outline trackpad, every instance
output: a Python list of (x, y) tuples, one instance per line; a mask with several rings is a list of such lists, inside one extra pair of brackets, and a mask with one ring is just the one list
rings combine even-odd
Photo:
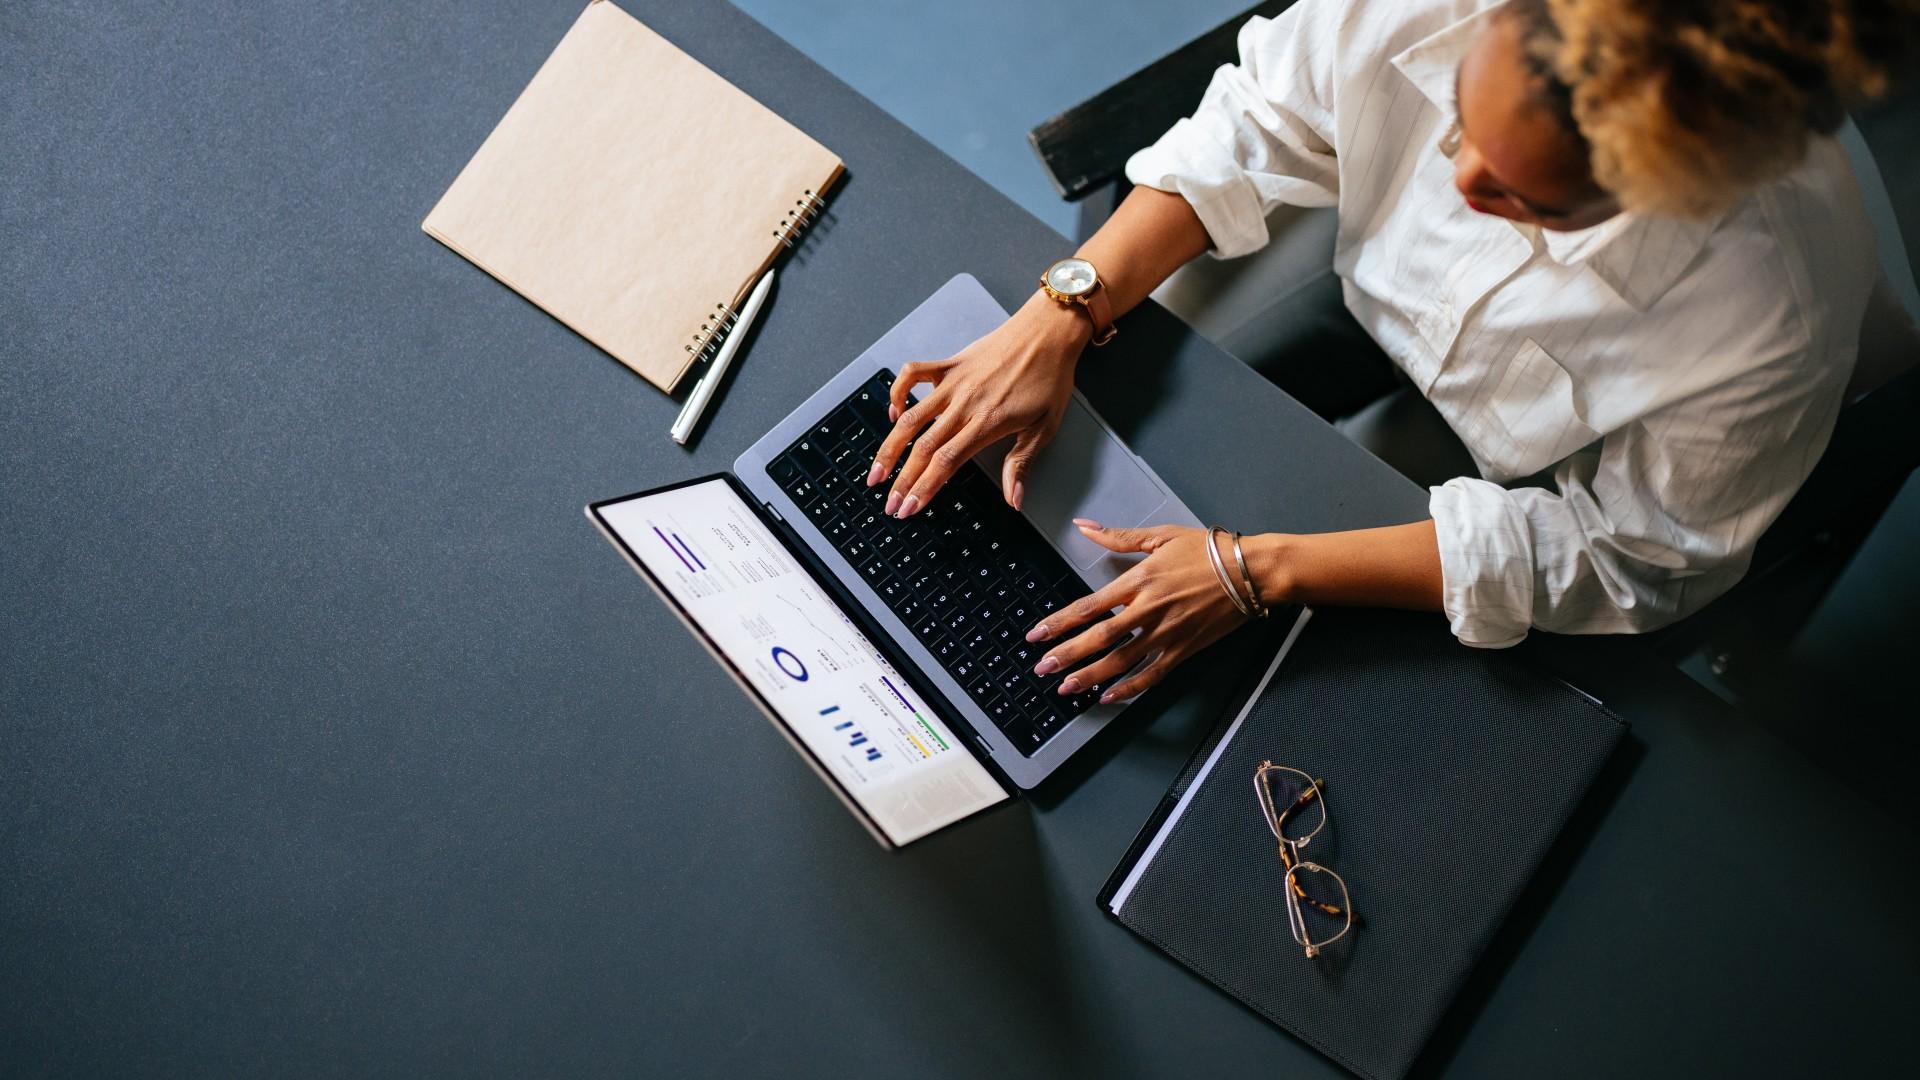
[[(1040, 452), (1026, 480), (1024, 515), (1054, 543), (1077, 570), (1109, 578), (1133, 562), (1134, 556), (1114, 556), (1108, 567), (1094, 568), (1112, 553), (1083, 537), (1071, 521), (1075, 517), (1089, 517), (1109, 527), (1131, 527), (1154, 523), (1169, 497), (1151, 475), (1140, 467), (1130, 452), (1075, 398), (1070, 402), (1056, 438)], [(1004, 441), (979, 455), (979, 462), (999, 484), (1003, 459), (1012, 442)]]

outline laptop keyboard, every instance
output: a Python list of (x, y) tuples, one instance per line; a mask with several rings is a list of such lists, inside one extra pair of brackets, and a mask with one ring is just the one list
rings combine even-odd
[(1087, 592), (1086, 585), (1029, 521), (1006, 505), (997, 486), (976, 463), (964, 466), (925, 509), (902, 521), (884, 515), (889, 484), (863, 485), (874, 455), (892, 426), (887, 417), (893, 373), (882, 370), (767, 466), (769, 474), (1024, 756), (1031, 756), (1077, 716), (1098, 702), (1100, 686), (1066, 697), (1054, 692), (1065, 673), (1037, 678), (1031, 671), (1045, 653), (1045, 643), (1026, 643), (1023, 635), (1047, 614)]

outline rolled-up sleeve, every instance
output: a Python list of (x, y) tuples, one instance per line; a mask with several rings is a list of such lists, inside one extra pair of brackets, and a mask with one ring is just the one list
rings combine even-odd
[(1253, 18), (1238, 33), (1239, 63), (1218, 68), (1195, 114), (1179, 121), (1155, 143), (1131, 156), (1125, 171), (1132, 184), (1178, 194), (1191, 204), (1208, 232), (1216, 256), (1228, 258), (1251, 253), (1268, 243), (1266, 216), (1277, 205), (1332, 206), (1338, 202), (1339, 182), (1334, 142), (1334, 66), (1341, 49), (1341, 5), (1315, 0), (1302, 0), (1275, 19)]
[(1505, 647), (1521, 641), (1531, 627), (1559, 633), (1627, 633), (1654, 630), (1692, 613), (1731, 588), (1746, 572), (1756, 542), (1800, 487), (1826, 447), (1841, 403), (1847, 364), (1816, 366), (1791, 357), (1646, 417), (1557, 466), (1556, 492), (1530, 487), (1510, 490), (1479, 478), (1458, 478), (1429, 491), (1442, 567), (1444, 610), (1459, 641), (1474, 646)]

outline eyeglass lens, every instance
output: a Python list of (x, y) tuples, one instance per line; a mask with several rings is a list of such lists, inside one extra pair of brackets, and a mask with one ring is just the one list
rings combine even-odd
[(1325, 799), (1306, 776), (1291, 770), (1276, 768), (1264, 772), (1272, 806), (1279, 823), (1282, 837), (1297, 844), (1313, 838), (1326, 821)]

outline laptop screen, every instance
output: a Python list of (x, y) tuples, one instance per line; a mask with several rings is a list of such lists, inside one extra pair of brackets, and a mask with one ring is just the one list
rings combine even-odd
[(595, 505), (599, 519), (766, 706), (815, 763), (893, 844), (905, 844), (1008, 797), (992, 775), (965, 749), (946, 723), (923, 701), (723, 477)]

